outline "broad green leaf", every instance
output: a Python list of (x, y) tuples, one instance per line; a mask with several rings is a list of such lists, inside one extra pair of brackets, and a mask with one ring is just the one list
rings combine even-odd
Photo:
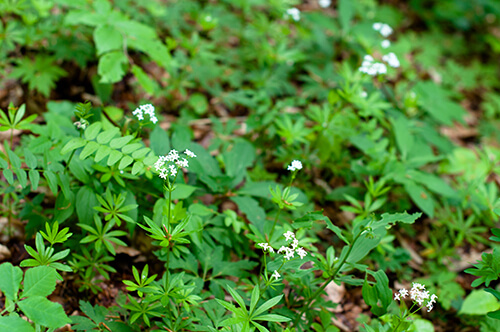
[(101, 55), (109, 51), (122, 50), (123, 48), (123, 35), (117, 30), (112, 26), (106, 24), (100, 26), (95, 29), (93, 35), (98, 55)]
[(23, 274), (22, 270), (18, 267), (14, 266), (10, 263), (4, 263), (0, 265), (0, 289), (5, 295), (8, 300), (14, 301), (17, 297), (17, 293), (18, 293)]
[(172, 200), (177, 199), (185, 199), (191, 196), (193, 192), (197, 189), (199, 189), (197, 187), (185, 184), (178, 184), (177, 186), (176, 184), (176, 188), (172, 193)]
[(99, 133), (102, 127), (102, 123), (100, 122), (96, 122), (92, 124), (86, 129), (84, 134), (86, 139), (90, 141), (95, 139)]
[(100, 57), (98, 64), (98, 73), (101, 77), (100, 83), (115, 83), (121, 80), (125, 74), (125, 68), (127, 67), (128, 61), (122, 50), (108, 52)]
[(122, 149), (122, 152), (125, 154), (129, 154), (136, 150), (141, 148), (145, 146), (144, 145), (140, 143), (131, 143), (133, 144), (129, 144), (125, 145)]
[[(135, 162), (132, 168), (131, 173), (133, 175), (137, 174), (142, 170), (143, 170), (145, 166), (143, 162), (138, 161), (136, 162)], [(124, 163), (125, 158), (130, 158), (126, 161), (129, 161), (129, 159), (132, 163), (133, 159), (130, 157), (127, 156), (123, 158), (122, 161), (119, 166), (120, 169), (121, 169), (127, 166), (121, 167), (120, 167), (122, 164), (123, 161)], [(175, 191), (174, 192), (175, 194)]]
[(95, 157), (94, 156), (94, 161), (97, 163), (104, 159), (106, 157), (108, 157), (112, 150), (108, 146), (104, 145), (101, 145), (97, 151)]
[(102, 132), (98, 135), (96, 139), (98, 144), (106, 144), (110, 142), (118, 133), (119, 135), (119, 129), (115, 127), (111, 128)]
[(414, 320), (413, 321), (412, 331), (417, 332), (434, 332), (435, 330), (432, 322), (429, 321), (424, 319), (418, 318)]
[(247, 216), (248, 220), (254, 224), (262, 234), (264, 231), (264, 225), (266, 218), (266, 214), (264, 209), (260, 207), (258, 201), (250, 197), (240, 196), (235, 196), (230, 199), (237, 204), (239, 209)]
[(21, 332), (35, 332), (35, 329), (25, 320), (17, 316), (9, 315), (11, 316), (4, 316), (0, 317), (0, 330), (2, 331)]
[(159, 126), (155, 126), (155, 127), (151, 133), (150, 138), (150, 147), (157, 156), (163, 155), (167, 155), (170, 150), (170, 141), (167, 132)]
[(434, 200), (426, 190), (421, 186), (412, 182), (405, 183), (405, 189), (418, 207), (431, 218), (434, 216)]
[(495, 296), (483, 290), (473, 290), (465, 299), (463, 303), (461, 308), (458, 313), (460, 315), (464, 314), (471, 315), (486, 315), (488, 312), (493, 311), (500, 309), (500, 303), (495, 297)]
[(142, 88), (149, 94), (153, 94), (156, 89), (159, 85), (145, 73), (142, 69), (142, 68), (136, 65), (132, 65), (131, 71), (137, 79)]
[(35, 169), (37, 166), (37, 159), (35, 156), (29, 149), (25, 148), (24, 151), (26, 165), (31, 169)]
[(68, 153), (72, 151), (81, 147), (85, 146), (87, 142), (85, 139), (78, 137), (74, 137), (76, 138), (72, 138), (61, 150), (61, 154), (63, 155)]
[(16, 169), (15, 172), (19, 181), (20, 184), (22, 188), (26, 188), (27, 184), (27, 174), (25, 170), (21, 169)]
[(24, 287), (22, 297), (41, 296), (45, 297), (51, 294), (55, 290), (57, 277), (54, 269), (47, 266), (39, 266), (27, 270), (25, 274), (24, 283)]
[[(124, 156), (121, 160), (119, 166), (117, 167), (121, 170), (128, 166), (129, 165), (135, 160), (129, 156)], [(132, 174), (136, 174), (134, 173), (132, 172)], [(135, 168), (135, 163), (134, 166)], [(137, 165), (137, 162), (136, 163)]]
[(45, 171), (43, 174), (45, 178), (47, 181), (49, 187), (54, 195), (57, 195), (58, 190), (57, 189), (57, 184), (58, 182), (56, 174), (51, 171)]
[(344, 30), (344, 31), (348, 31), (350, 26), (350, 23), (354, 15), (354, 12), (355, 8), (353, 2), (350, 0), (339, 0), (339, 10), (338, 8), (340, 24)]
[(401, 116), (396, 119), (391, 119), (392, 124), (394, 133), (398, 147), (401, 153), (403, 160), (407, 159), (408, 156), (413, 147), (414, 143), (414, 135), (411, 130), (411, 122), (402, 116)]
[(82, 160), (86, 159), (86, 158), (92, 154), (101, 147), (101, 145), (93, 141), (89, 142), (88, 143), (81, 152), (79, 158)]
[(112, 150), (109, 156), (107, 163), (108, 166), (111, 166), (117, 163), (123, 156), (124, 155), (120, 152), (116, 150)]
[(117, 138), (111, 140), (109, 144), (111, 148), (116, 149), (120, 149), (128, 143), (133, 139), (133, 136), (129, 135), (126, 136)]
[(363, 298), (367, 304), (371, 306), (372, 313), (378, 316), (381, 316), (387, 313), (387, 308), (393, 302), (392, 296), (392, 292), (389, 286), (389, 280), (387, 276), (384, 271), (380, 270), (379, 271), (370, 273), (375, 279), (375, 285), (371, 286), (366, 277), (362, 289)]
[(18, 303), (19, 308), (23, 311), (26, 316), (35, 323), (51, 328), (58, 328), (72, 322), (65, 313), (63, 307), (59, 303), (55, 303), (42, 296), (32, 296)]
[(29, 178), (31, 183), (32, 191), (34, 191), (38, 188), (40, 177), (40, 173), (36, 170), (30, 170), (28, 174), (29, 174)]
[(13, 172), (9, 169), (4, 169), (2, 172), (4, 176), (9, 184), (9, 185), (13, 185), (14, 183), (14, 179)]

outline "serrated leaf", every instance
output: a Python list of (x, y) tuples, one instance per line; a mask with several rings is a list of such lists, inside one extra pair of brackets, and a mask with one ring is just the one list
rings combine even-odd
[(58, 303), (52, 302), (42, 296), (32, 296), (18, 303), (19, 307), (29, 319), (36, 323), (53, 329), (61, 327), (72, 322), (65, 313), (62, 306)]
[(18, 267), (14, 266), (10, 263), (4, 263), (0, 265), (0, 289), (5, 295), (8, 300), (14, 301), (17, 296), (19, 289), (20, 284), (23, 276), (22, 270)]
[(11, 316), (4, 316), (0, 317), (0, 331), (25, 332), (35, 332), (34, 328), (28, 322), (21, 318), (17, 316), (9, 315)]
[(24, 289), (21, 297), (41, 296), (45, 297), (51, 294), (55, 290), (56, 284), (57, 274), (55, 270), (47, 266), (37, 266), (26, 271), (24, 281)]
[(98, 64), (98, 73), (101, 77), (100, 83), (115, 83), (121, 80), (125, 74), (125, 68), (128, 63), (128, 60), (121, 49), (118, 51), (112, 51), (100, 57)]

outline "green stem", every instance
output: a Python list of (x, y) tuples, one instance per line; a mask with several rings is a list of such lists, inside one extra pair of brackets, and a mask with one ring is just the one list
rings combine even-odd
[(275, 218), (274, 221), (271, 231), (269, 235), (268, 241), (270, 242), (272, 239), (273, 234), (275, 229), (275, 227), (277, 223), (277, 221), (282, 210), (282, 208), (280, 208), (277, 213)]
[(329, 283), (335, 279), (337, 275), (341, 270), (346, 261), (350, 254), (356, 242), (360, 236), (365, 230), (361, 230), (356, 236), (351, 243), (347, 252), (332, 275), (327, 279), (321, 287), (317, 289), (309, 299), (309, 301), (306, 306), (304, 306), (300, 313), (296, 318), (293, 324), (295, 327), (299, 321), (302, 316), (309, 308), (312, 303), (316, 298), (316, 297), (320, 295)]
[[(283, 209), (280, 203), (280, 208), (277, 213), (272, 227), (271, 231), (269, 235), (268, 241), (271, 241), (274, 233), (275, 227), (276, 225), (280, 214)], [(281, 199), (283, 202), (284, 198), (283, 195), (287, 188), (290, 188), (289, 190), (291, 190), (291, 188), (293, 182), (295, 178), (297, 171), (294, 171), (289, 182), (288, 187), (286, 187), (283, 191)]]

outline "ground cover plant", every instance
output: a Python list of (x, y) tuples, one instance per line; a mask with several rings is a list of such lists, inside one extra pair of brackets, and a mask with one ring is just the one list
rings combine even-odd
[(450, 331), (500, 331), (500, 259), (499, 128), (500, 124), (499, 25), (500, 5), (495, 0), (459, 1), (308, 0), (136, 1), (0, 0), (0, 193), (0, 328), (16, 331)]

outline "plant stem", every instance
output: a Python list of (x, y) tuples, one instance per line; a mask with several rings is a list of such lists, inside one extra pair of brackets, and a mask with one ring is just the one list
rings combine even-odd
[[(74, 149), (71, 153), (71, 154), (66, 165), (64, 172), (67, 173), (70, 163), (76, 151), (76, 149)], [(83, 132), (80, 128), (80, 134), (79, 136), (81, 139)]]
[(269, 235), (269, 239), (267, 240), (271, 241), (272, 240), (273, 232), (274, 234), (275, 227), (277, 223), (277, 221), (282, 210), (282, 208), (280, 208), (277, 213), (275, 218), (274, 221), (271, 231)]
[(337, 268), (332, 274), (324, 283), (321, 287), (316, 290), (310, 298), (306, 306), (304, 306), (300, 313), (296, 318), (293, 324), (295, 326), (297, 325), (300, 319), (304, 313), (308, 310), (310, 306), (317, 296), (321, 294), (328, 284), (335, 279), (337, 275), (341, 270), (346, 261), (350, 254), (356, 242), (360, 236), (365, 230), (361, 230), (352, 241), (346, 254), (342, 260), (339, 264)]

